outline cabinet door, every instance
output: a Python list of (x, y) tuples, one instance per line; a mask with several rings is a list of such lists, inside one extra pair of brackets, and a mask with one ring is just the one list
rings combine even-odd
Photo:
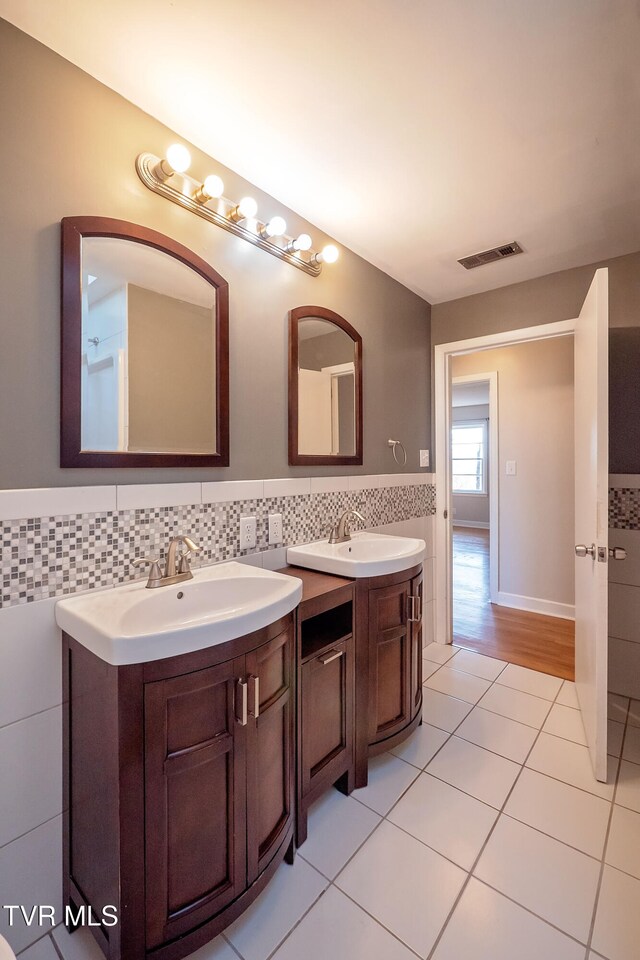
[(300, 726), (302, 743), (301, 758), (302, 794), (306, 795), (315, 776), (329, 772), (329, 765), (344, 762), (344, 757), (351, 754), (353, 735), (353, 639), (347, 639), (336, 644), (329, 650), (303, 664), (301, 670), (301, 721)]
[(370, 646), (369, 675), (369, 743), (373, 744), (392, 735), (403, 728), (411, 718), (411, 624), (408, 619), (411, 580), (394, 585), (372, 589), (369, 594), (369, 638)]
[(246, 728), (236, 720), (235, 688), (244, 671), (244, 657), (219, 665), (145, 686), (145, 777), (147, 949), (151, 949), (186, 932), (211, 917), (241, 893), (246, 884)]
[(249, 722), (247, 728), (247, 866), (248, 882), (252, 883), (274, 855), (292, 821), (294, 778), (293, 695), (293, 674), (294, 652), (293, 629), (291, 624), (285, 631), (246, 656), (246, 671), (249, 694)]
[(411, 664), (410, 683), (411, 705), (411, 719), (422, 708), (422, 656), (423, 634), (422, 622), (423, 608), (423, 572), (412, 579), (410, 595), (416, 599), (414, 609), (417, 619), (411, 623)]

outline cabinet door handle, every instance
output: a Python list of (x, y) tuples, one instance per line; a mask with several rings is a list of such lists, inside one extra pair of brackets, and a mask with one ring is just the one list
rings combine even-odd
[(248, 680), (249, 684), (251, 684), (253, 693), (253, 708), (250, 714), (256, 719), (259, 717), (260, 711), (260, 697), (259, 688), (260, 684), (259, 677), (253, 675), (249, 675)]
[(246, 681), (239, 679), (236, 682), (235, 708), (236, 718), (242, 727), (248, 724), (248, 687)]
[(326, 653), (319, 656), (318, 659), (324, 666), (338, 659), (343, 655), (344, 651), (340, 650), (331, 650)]
[(413, 595), (408, 595), (408, 611), (407, 618), (408, 622), (417, 622), (418, 618), (416, 614), (416, 602), (417, 598)]
[(421, 595), (417, 595), (416, 599), (417, 601), (418, 608), (417, 615), (417, 619), (419, 623), (422, 620), (423, 610), (423, 601)]

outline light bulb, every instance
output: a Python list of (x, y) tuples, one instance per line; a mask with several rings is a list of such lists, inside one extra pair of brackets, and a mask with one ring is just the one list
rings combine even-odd
[(284, 235), (286, 232), (286, 222), (282, 216), (275, 216), (270, 219), (268, 223), (264, 225), (260, 232), (262, 236), (269, 238), (278, 237)]
[(258, 207), (257, 203), (252, 197), (244, 197), (238, 205), (238, 209), (242, 216), (246, 219), (254, 218), (256, 216)]
[(168, 163), (175, 172), (180, 173), (184, 173), (189, 167), (191, 163), (191, 158), (188, 149), (182, 144), (177, 143), (172, 145), (168, 148), (166, 158)]
[(221, 178), (216, 175), (210, 175), (205, 178), (203, 185), (204, 191), (210, 198), (217, 198), (222, 195), (224, 188), (224, 184)]
[(175, 173), (183, 173), (189, 168), (191, 161), (190, 152), (181, 144), (171, 144), (167, 151), (166, 158), (157, 163), (153, 171), (158, 178), (163, 182), (169, 179)]
[(232, 221), (237, 222), (244, 219), (251, 219), (256, 217), (258, 207), (257, 203), (252, 197), (245, 197), (229, 212), (228, 216)]
[(222, 197), (224, 186), (222, 179), (216, 175), (210, 175), (205, 178), (203, 183), (194, 194), (194, 199), (201, 203), (205, 203), (207, 200)]
[(312, 245), (312, 239), (308, 234), (302, 233), (295, 239), (294, 239), (290, 245), (291, 249), (297, 252), (302, 251), (308, 251)]
[(337, 247), (332, 244), (327, 244), (322, 250), (320, 255), (323, 261), (327, 263), (335, 263), (339, 257), (339, 251)]

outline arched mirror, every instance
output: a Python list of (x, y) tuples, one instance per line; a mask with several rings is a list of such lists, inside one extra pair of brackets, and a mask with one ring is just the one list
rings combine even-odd
[(62, 220), (62, 340), (61, 467), (227, 466), (229, 462), (228, 390), (228, 283), (204, 261), (173, 239), (138, 225), (107, 218), (77, 217)]
[(316, 306), (301, 306), (289, 312), (289, 464), (294, 465), (339, 465), (362, 464), (362, 338), (345, 319), (327, 308)]

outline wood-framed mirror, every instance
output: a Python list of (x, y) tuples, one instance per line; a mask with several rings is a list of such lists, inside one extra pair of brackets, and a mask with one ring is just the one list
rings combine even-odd
[(98, 217), (75, 217), (62, 219), (61, 392), (61, 467), (155, 467), (227, 466), (229, 462), (228, 284), (210, 265), (183, 245), (156, 231), (124, 221)]
[(306, 305), (289, 311), (288, 440), (290, 465), (361, 465), (363, 461), (362, 386), (362, 339), (350, 322), (326, 307)]

